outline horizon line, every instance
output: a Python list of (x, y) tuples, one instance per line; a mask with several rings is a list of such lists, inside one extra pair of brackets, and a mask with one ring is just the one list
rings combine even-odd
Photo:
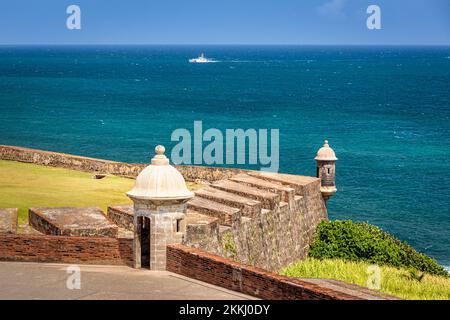
[(0, 43), (0, 46), (335, 46), (363, 46), (368, 47), (383, 46), (402, 47), (400, 46), (430, 47), (434, 47), (438, 46), (443, 47), (450, 47), (450, 43), (446, 44), (442, 43), (418, 44), (414, 43), (396, 44), (383, 43), (365, 44), (350, 43), (344, 44), (332, 44), (334, 43), (325, 44), (303, 43), (305, 44), (293, 43)]

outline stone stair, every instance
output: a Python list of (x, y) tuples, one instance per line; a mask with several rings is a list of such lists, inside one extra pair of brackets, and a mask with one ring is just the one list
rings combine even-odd
[(195, 197), (187, 203), (189, 209), (218, 219), (219, 226), (218, 230), (223, 232), (228, 230), (237, 223), (244, 223), (258, 217), (262, 214), (265, 216), (268, 212), (277, 211), (284, 213), (290, 210), (303, 212), (305, 208), (304, 200), (302, 195), (304, 191), (305, 186), (318, 179), (315, 178), (285, 174), (272, 173), (264, 172), (250, 171), (247, 173), (241, 173), (224, 180), (217, 181), (195, 191)]
[[(196, 197), (188, 202), (188, 206), (192, 203), (196, 203), (204, 199), (208, 199), (208, 208), (203, 207), (202, 213), (217, 216), (219, 212), (226, 214), (221, 208), (224, 204), (228, 209), (231, 207), (239, 209), (243, 217), (253, 218), (259, 216), (262, 209), (275, 210), (278, 208), (288, 205), (290, 209), (296, 209), (302, 206), (304, 187), (317, 179), (310, 177), (264, 172), (250, 171), (247, 173), (238, 174), (228, 179), (218, 181), (195, 191)], [(209, 208), (215, 209), (209, 212)]]
[(295, 194), (303, 194), (303, 188), (318, 179), (317, 178), (305, 176), (285, 174), (268, 172), (256, 171), (252, 171), (247, 174), (252, 177), (270, 182), (294, 189)]
[(214, 187), (214, 185), (210, 185), (195, 191), (196, 197), (198, 197), (210, 200), (216, 203), (220, 203), (228, 206), (240, 209), (243, 216), (254, 217), (260, 214), (262, 207), (261, 202), (250, 198), (238, 195), (234, 193), (227, 192)]
[(245, 185), (260, 189), (279, 194), (281, 198), (281, 200), (288, 203), (292, 203), (294, 199), (295, 191), (293, 188), (287, 187), (282, 185), (278, 183), (273, 183), (269, 181), (248, 175), (249, 174), (240, 174), (230, 178), (231, 181), (234, 181), (242, 185)]
[(189, 209), (194, 210), (199, 213), (204, 214), (217, 218), (219, 222), (223, 225), (231, 226), (235, 222), (240, 219), (240, 210), (222, 203), (213, 201), (207, 198), (199, 197), (195, 197), (189, 201), (187, 205)]
[(281, 200), (280, 194), (274, 193), (270, 191), (264, 190), (241, 184), (241, 183), (230, 180), (223, 180), (210, 185), (214, 188), (248, 198), (255, 200), (260, 201), (262, 208), (267, 209), (275, 209)]

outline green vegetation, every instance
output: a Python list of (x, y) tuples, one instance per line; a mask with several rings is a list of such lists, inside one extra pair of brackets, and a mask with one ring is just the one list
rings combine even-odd
[[(19, 209), (19, 224), (27, 223), (29, 207), (66, 206), (80, 207), (87, 206), (97, 206), (106, 211), (108, 205), (128, 204), (132, 202), (124, 194), (134, 186), (134, 180), (120, 177), (108, 176), (102, 179), (94, 179), (92, 173), (81, 172), (67, 169), (49, 167), (32, 164), (0, 160), (0, 207), (5, 208), (10, 207)], [(196, 188), (195, 184), (187, 184), (191, 188)]]
[[(379, 287), (381, 292), (405, 299), (424, 300), (428, 299), (433, 300), (442, 299), (440, 300), (450, 299), (450, 279), (445, 277), (431, 275), (423, 273), (418, 276), (416, 271), (405, 269), (386, 266), (380, 266), (380, 285)], [(327, 278), (336, 279), (356, 284), (361, 286), (368, 287), (368, 282), (371, 277), (370, 263), (361, 261), (351, 261), (340, 259), (321, 259), (308, 258), (307, 260), (299, 262), (284, 269), (281, 274), (289, 276), (308, 278)]]
[(350, 261), (363, 261), (376, 264), (415, 270), (427, 273), (433, 275), (449, 277), (449, 273), (432, 258), (424, 254), (418, 252), (406, 243), (402, 242), (390, 234), (373, 225), (366, 223), (355, 223), (349, 220), (340, 221), (339, 220), (330, 222), (323, 221), (319, 225), (309, 251), (309, 257), (319, 259), (344, 259)]
[(405, 299), (450, 299), (450, 277), (447, 271), (432, 258), (418, 252), (412, 247), (377, 227), (366, 223), (355, 223), (349, 220), (341, 221), (337, 220), (330, 222), (321, 222), (318, 227), (309, 251), (309, 258), (292, 265), (283, 270), (282, 274), (295, 277), (314, 278), (330, 278), (344, 281), (367, 287), (374, 287), (370, 285), (374, 279), (375, 274), (371, 266), (375, 265), (379, 266), (379, 290), (384, 293), (396, 296)]

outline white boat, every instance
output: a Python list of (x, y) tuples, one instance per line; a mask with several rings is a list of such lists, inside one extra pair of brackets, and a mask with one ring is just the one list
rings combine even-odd
[(205, 63), (216, 62), (213, 60), (205, 57), (203, 53), (201, 53), (201, 55), (199, 57), (190, 59), (189, 60), (190, 63)]

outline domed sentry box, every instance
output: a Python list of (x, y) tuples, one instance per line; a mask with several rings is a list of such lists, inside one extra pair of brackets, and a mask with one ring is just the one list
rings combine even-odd
[(156, 154), (151, 161), (151, 165), (147, 166), (138, 176), (134, 188), (126, 194), (134, 202), (134, 240), (133, 247), (135, 268), (149, 268), (153, 270), (166, 270), (166, 245), (176, 243), (181, 243), (186, 232), (186, 202), (194, 197), (194, 193), (188, 190), (184, 178), (178, 170), (169, 164), (169, 160), (164, 154), (165, 148), (159, 144), (155, 149)]
[(328, 140), (324, 140), (324, 146), (319, 149), (315, 158), (317, 165), (317, 172), (316, 176), (321, 179), (321, 191), (324, 201), (327, 202), (337, 191), (335, 180), (335, 164), (338, 159), (335, 154), (334, 150), (329, 146)]

